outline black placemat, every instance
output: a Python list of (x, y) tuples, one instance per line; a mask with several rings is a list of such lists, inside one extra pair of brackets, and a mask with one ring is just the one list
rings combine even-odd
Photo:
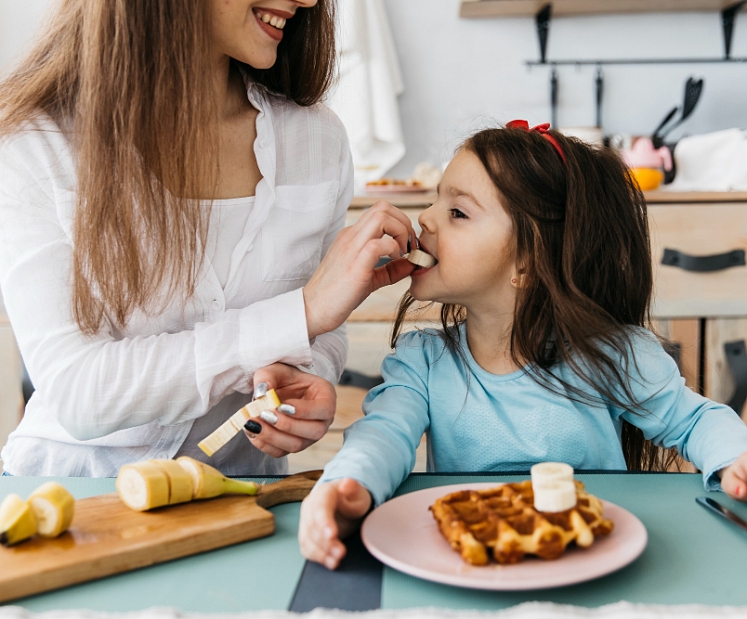
[(338, 569), (333, 571), (319, 564), (306, 561), (289, 609), (295, 612), (307, 612), (319, 607), (349, 611), (363, 611), (379, 609), (381, 604), (383, 565), (370, 554), (362, 543), (358, 533), (345, 540), (347, 553)]

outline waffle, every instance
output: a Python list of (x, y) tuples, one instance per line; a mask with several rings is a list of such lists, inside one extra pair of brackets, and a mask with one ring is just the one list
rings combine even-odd
[(518, 563), (529, 553), (548, 560), (560, 558), (569, 543), (574, 542), (580, 547), (589, 547), (597, 536), (609, 534), (613, 528), (613, 522), (602, 517), (603, 505), (600, 499), (586, 492), (583, 483), (576, 481), (577, 503), (574, 508), (560, 512), (539, 512), (533, 507), (534, 497), (531, 481), (515, 482), (480, 491), (466, 490), (452, 493), (438, 499), (430, 508), (441, 532), (455, 551), (459, 552), (465, 562), (474, 565), (487, 565), (491, 555), (500, 564)]

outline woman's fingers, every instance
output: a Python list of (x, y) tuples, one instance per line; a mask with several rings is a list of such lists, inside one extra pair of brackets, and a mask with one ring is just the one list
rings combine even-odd
[[(297, 453), (305, 449), (323, 437), (329, 427), (329, 423), (322, 421), (295, 421), (288, 423), (282, 423), (289, 429), (289, 433), (278, 429), (268, 420), (269, 416), (252, 420), (258, 425), (253, 431), (249, 430), (247, 435), (254, 446), (273, 457), (281, 457), (290, 453)], [(282, 416), (277, 414), (277, 425), (281, 422)], [(275, 451), (282, 452), (280, 456), (273, 455)]]
[(356, 230), (355, 242), (359, 248), (372, 239), (379, 239), (386, 235), (393, 238), (397, 243), (397, 247), (403, 254), (407, 252), (407, 248), (408, 240), (414, 239), (414, 231), (408, 217), (403, 214), (406, 223), (393, 216), (391, 212), (382, 210), (375, 213), (367, 219), (361, 219), (356, 226), (351, 227)]
[(400, 258), (375, 269), (372, 284), (372, 290), (377, 290), (382, 287), (396, 283), (411, 275), (416, 268), (414, 264), (410, 262), (405, 258)]
[(360, 220), (371, 218), (379, 212), (383, 212), (400, 221), (404, 226), (410, 230), (414, 241), (415, 235), (414, 230), (412, 226), (412, 222), (408, 216), (402, 211), (388, 202), (382, 200), (377, 202), (371, 207), (365, 211)]
[(407, 250), (409, 241), (414, 241), (415, 233), (410, 220), (405, 214), (389, 204), (382, 202), (370, 208), (356, 224), (340, 232), (312, 277), (303, 290), (309, 339), (332, 330), (343, 324), (350, 314), (370, 293), (386, 284), (386, 276), (396, 275), (402, 279), (404, 271), (377, 271), (375, 267), (381, 256), (389, 256), (397, 261)]

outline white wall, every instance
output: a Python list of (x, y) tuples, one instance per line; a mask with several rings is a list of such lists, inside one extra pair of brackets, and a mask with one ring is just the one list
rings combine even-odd
[[(523, 61), (539, 59), (539, 47), (533, 18), (470, 19), (458, 18), (458, 0), (385, 0), (407, 88), (400, 101), (407, 154), (392, 174), (406, 177), (418, 162), (428, 160), (439, 163), (448, 157), (451, 149), (475, 127), (522, 117), (534, 124), (550, 120), (548, 68), (527, 69)], [(692, 117), (670, 138), (732, 127), (747, 128), (747, 64), (709, 65), (605, 66), (605, 92), (603, 118), (605, 131), (648, 135), (671, 108), (682, 103), (686, 78), (691, 75), (706, 78), (702, 98)], [(625, 15), (555, 18), (551, 24), (547, 58), (720, 57), (723, 53), (720, 15), (711, 13)], [(594, 125), (594, 68), (559, 67), (559, 125)], [(738, 16), (732, 46), (732, 56), (747, 57), (747, 11)]]
[(41, 23), (48, 6), (52, 5), (52, 0), (0, 0), (0, 74), (7, 70), (30, 43)]

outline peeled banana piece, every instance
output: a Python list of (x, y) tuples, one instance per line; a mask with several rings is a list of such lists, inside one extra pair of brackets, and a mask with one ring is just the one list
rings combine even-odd
[(155, 459), (122, 466), (115, 484), (120, 497), (127, 506), (136, 511), (143, 511), (193, 500), (211, 498), (225, 494), (239, 494), (256, 495), (260, 486), (253, 482), (245, 482), (229, 478), (213, 467), (194, 459), (184, 456), (175, 460)]
[(37, 533), (37, 523), (35, 515), (28, 503), (23, 500), (18, 494), (9, 494), (0, 505), (0, 543), (4, 546), (10, 546), (27, 539)]
[(159, 459), (150, 461), (162, 469), (166, 476), (169, 486), (169, 495), (168, 504), (171, 505), (191, 501), (194, 494), (194, 485), (192, 476), (178, 462), (174, 460)]
[(56, 482), (46, 482), (34, 491), (27, 501), (36, 518), (38, 534), (44, 537), (57, 537), (69, 528), (72, 522), (74, 515), (75, 499), (65, 487)]
[(169, 482), (166, 472), (153, 461), (144, 461), (127, 465), (121, 468), (116, 481), (116, 488), (122, 501), (130, 508), (137, 511), (144, 511), (167, 505), (169, 504)]
[(240, 494), (255, 495), (259, 490), (260, 486), (253, 482), (240, 481), (226, 477), (218, 470), (204, 463), (189, 457), (183, 456), (175, 461), (191, 474), (194, 485), (193, 499), (205, 499), (227, 494)]
[(534, 508), (542, 512), (559, 512), (573, 508), (577, 503), (576, 489), (573, 476), (573, 467), (565, 463), (553, 462), (545, 462), (532, 465), (531, 470), (532, 488), (534, 496)]
[(558, 462), (542, 462), (532, 466), (530, 470), (533, 488), (549, 482), (564, 481), (574, 481), (574, 468), (567, 464)]
[(544, 512), (559, 512), (568, 510), (574, 508), (577, 502), (576, 489), (575, 484), (571, 481), (557, 481), (555, 482), (550, 482), (534, 491), (534, 506), (537, 511)]

